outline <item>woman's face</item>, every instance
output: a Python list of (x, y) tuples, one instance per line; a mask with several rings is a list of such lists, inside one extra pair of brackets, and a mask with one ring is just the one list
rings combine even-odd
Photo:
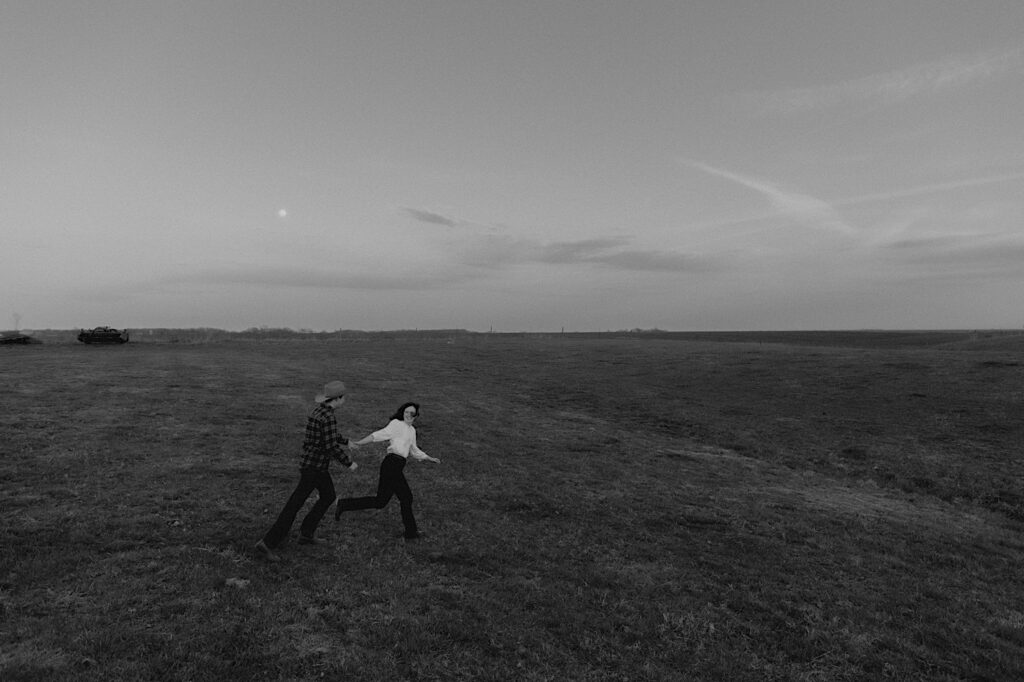
[(405, 423), (412, 425), (415, 419), (418, 415), (417, 410), (414, 406), (407, 406), (403, 412), (403, 418)]

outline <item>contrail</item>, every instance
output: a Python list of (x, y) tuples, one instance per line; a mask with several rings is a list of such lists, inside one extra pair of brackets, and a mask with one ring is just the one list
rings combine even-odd
[(1024, 56), (1024, 47), (1015, 46), (970, 54), (959, 54), (940, 60), (918, 64), (899, 70), (869, 75), (859, 78), (829, 85), (755, 93), (745, 96), (748, 101), (759, 103), (763, 110), (776, 113), (791, 114), (828, 108), (856, 102), (868, 102), (887, 104), (903, 101), (913, 97), (951, 90), (994, 79), (1017, 71)]
[(843, 221), (835, 207), (827, 202), (812, 196), (783, 189), (767, 181), (742, 175), (692, 160), (680, 159), (681, 163), (711, 175), (725, 179), (755, 191), (763, 196), (781, 213), (812, 227), (824, 228), (848, 235), (856, 235), (856, 230)]
[(849, 206), (931, 194), (941, 192), (1020, 180), (1024, 180), (1024, 172), (1005, 174), (957, 180), (883, 192), (869, 194), (838, 201), (834, 205), (841, 206)]

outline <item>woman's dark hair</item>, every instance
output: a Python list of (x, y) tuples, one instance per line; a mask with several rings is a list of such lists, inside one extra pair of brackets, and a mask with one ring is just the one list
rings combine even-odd
[(414, 407), (418, 416), (420, 413), (420, 404), (413, 402), (406, 402), (401, 406), (391, 418), (393, 420), (404, 421), (404, 413), (406, 409), (410, 407)]

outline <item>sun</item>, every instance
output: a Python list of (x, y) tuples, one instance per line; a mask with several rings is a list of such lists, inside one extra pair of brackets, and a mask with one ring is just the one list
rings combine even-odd
[(287, 218), (288, 214), (288, 211), (284, 208), (280, 208), (277, 212), (277, 216), (282, 219)]

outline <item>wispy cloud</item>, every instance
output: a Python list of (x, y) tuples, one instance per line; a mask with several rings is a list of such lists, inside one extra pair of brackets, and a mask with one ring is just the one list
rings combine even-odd
[(969, 188), (1024, 180), (1024, 172), (1012, 173), (965, 178), (938, 183), (934, 183), (853, 197), (836, 202), (836, 206), (847, 206), (921, 196)]
[(794, 88), (743, 95), (743, 99), (768, 113), (792, 114), (829, 108), (854, 103), (891, 104), (919, 96), (935, 94), (993, 80), (1011, 73), (1019, 73), (1024, 60), (1024, 47), (1019, 46), (951, 56), (945, 59), (914, 65), (904, 69), (869, 75), (843, 82), (815, 87)]
[(627, 250), (610, 253), (602, 254), (589, 259), (589, 262), (604, 264), (621, 270), (643, 272), (707, 272), (717, 268), (719, 264), (714, 260), (702, 255), (681, 253), (673, 251)]
[(458, 224), (455, 220), (446, 216), (436, 213), (428, 211), (411, 208), (405, 208), (404, 211), (416, 220), (420, 222), (450, 227), (454, 227)]
[(681, 159), (680, 162), (687, 166), (740, 185), (756, 192), (763, 196), (780, 215), (787, 217), (813, 228), (821, 228), (849, 235), (855, 234), (856, 230), (844, 222), (838, 211), (832, 204), (812, 196), (784, 188), (776, 184), (759, 178), (743, 175), (696, 161)]
[(536, 259), (541, 262), (550, 263), (570, 263), (589, 262), (600, 257), (610, 249), (621, 248), (629, 242), (623, 239), (591, 239), (535, 245)]
[(667, 250), (658, 251), (625, 249), (630, 240), (620, 239), (596, 239), (546, 244), (539, 246), (537, 261), (547, 263), (565, 263), (598, 264), (628, 271), (665, 272), (688, 272), (705, 271), (711, 268), (712, 264), (706, 257)]
[(161, 280), (161, 284), (215, 284), (355, 290), (372, 291), (398, 291), (435, 289), (466, 279), (467, 273), (446, 272), (442, 273), (386, 275), (339, 272), (302, 268), (290, 268), (250, 265), (246, 266), (213, 268)]
[(250, 264), (224, 265), (185, 271), (149, 282), (133, 284), (133, 289), (162, 290), (181, 287), (238, 286), (250, 288), (300, 288), (371, 292), (436, 290), (478, 281), (511, 266), (539, 263), (553, 267), (572, 265), (600, 265), (623, 271), (677, 273), (706, 271), (715, 266), (711, 261), (701, 256), (668, 251), (624, 250), (629, 241), (621, 238), (597, 239), (548, 243), (530, 239), (512, 238), (494, 234), (482, 234), (459, 240), (457, 247), (447, 251), (441, 262), (423, 262), (418, 269), (397, 274), (378, 274), (299, 267), (282, 267)]
[(704, 255), (683, 253), (671, 250), (639, 250), (626, 248), (632, 242), (624, 238), (598, 238), (573, 241), (545, 242), (529, 239), (515, 239), (499, 235), (483, 235), (462, 244), (459, 259), (462, 264), (480, 268), (497, 269), (520, 264), (537, 263), (551, 265), (600, 265), (623, 271), (676, 273), (695, 272), (705, 272), (718, 266), (716, 262)]
[[(626, 271), (675, 273), (705, 271), (718, 266), (717, 262), (698, 254), (681, 253), (669, 250), (645, 250), (629, 249), (633, 241), (624, 237), (600, 237), (569, 241), (546, 242), (531, 238), (510, 236), (507, 232), (488, 231), (487, 233), (461, 234), (448, 251), (460, 265), (483, 270), (495, 270), (520, 264), (536, 263), (550, 265), (599, 265)], [(456, 218), (418, 209), (406, 208), (406, 212), (418, 221), (439, 225), (487, 228), (483, 226)]]
[(995, 235), (987, 238), (934, 236), (904, 239), (893, 243), (887, 250), (887, 254), (910, 273), (920, 276), (941, 278), (962, 277), (1002, 279), (1007, 276), (1024, 277), (1024, 241), (1002, 235)]

